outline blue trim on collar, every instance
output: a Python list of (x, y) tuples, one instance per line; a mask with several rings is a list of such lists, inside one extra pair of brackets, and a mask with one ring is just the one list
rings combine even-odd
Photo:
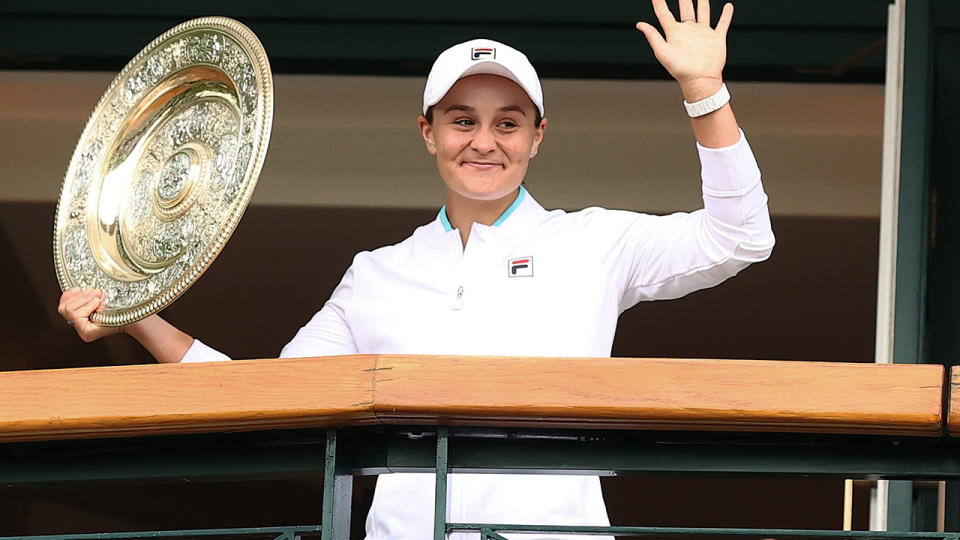
[[(516, 210), (523, 201), (528, 191), (521, 185), (519, 188), (518, 194), (513, 202), (492, 225), (495, 227), (499, 226)], [(445, 232), (451, 232), (453, 229), (449, 221), (446, 211), (446, 207), (444, 204), (440, 210), (438, 217), (443, 227)]]
[(518, 195), (514, 201), (492, 225), (495, 227), (499, 226), (517, 209), (524, 199), (526, 194), (526, 189), (521, 185), (519, 189)]
[(438, 216), (443, 226), (445, 232), (451, 232), (453, 229), (451, 225), (447, 216), (446, 210), (446, 206), (444, 204), (441, 208)]

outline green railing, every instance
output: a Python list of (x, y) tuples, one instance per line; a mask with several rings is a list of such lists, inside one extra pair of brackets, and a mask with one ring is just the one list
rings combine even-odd
[(4, 540), (123, 540), (146, 539), (162, 539), (166, 538), (182, 540), (186, 538), (202, 538), (206, 539), (225, 538), (235, 538), (254, 539), (261, 538), (275, 540), (294, 540), (307, 536), (317, 536), (320, 531), (320, 526), (290, 526), (286, 527), (273, 527), (181, 530), (124, 532), (114, 533), (72, 534), (0, 537)]
[(447, 532), (479, 532), (481, 540), (506, 540), (500, 533), (517, 533), (521, 534), (542, 533), (597, 535), (611, 535), (633, 537), (693, 536), (697, 537), (712, 536), (730, 536), (761, 539), (768, 538), (838, 538), (895, 539), (918, 538), (944, 540), (955, 540), (960, 537), (957, 533), (947, 533), (855, 531), (783, 529), (690, 528), (670, 527), (615, 527), (502, 525), (459, 523), (452, 523), (447, 525)]
[[(372, 426), (319, 430), (307, 429), (246, 433), (166, 436), (123, 439), (0, 444), (0, 486), (112, 481), (148, 481), (173, 478), (194, 481), (250, 477), (294, 477), (324, 471), (320, 526), (193, 530), (7, 537), (0, 540), (70, 540), (207, 537), (260, 537), (281, 540), (318, 535), (322, 540), (349, 539), (353, 475), (436, 470), (435, 540), (455, 532), (477, 532), (482, 539), (522, 538), (533, 532), (583, 535), (734, 537), (765, 538), (809, 537), (828, 538), (930, 538), (960, 540), (960, 532), (933, 533), (782, 529), (627, 527), (601, 527), (448, 522), (446, 510), (447, 475), (452, 472), (557, 472), (607, 475), (657, 473), (817, 475), (841, 478), (952, 479), (960, 477), (960, 446), (950, 437), (871, 436), (756, 433), (545, 429), (539, 428), (415, 427)], [(62, 455), (72, 455), (70, 463), (63, 463)], [(228, 451), (231, 459), (221, 459)]]
[[(956, 533), (853, 531), (786, 529), (683, 528), (675, 527), (594, 527), (472, 524), (468, 523), (449, 523), (446, 532), (477, 532), (482, 540), (506, 540), (500, 533), (512, 533), (525, 534), (546, 532), (562, 534), (611, 535), (634, 537), (693, 536), (733, 536), (747, 538), (858, 538), (876, 540), (920, 539), (941, 540), (960, 540), (960, 534)], [(224, 529), (207, 529), (80, 534), (47, 535), (0, 537), (4, 540), (125, 540), (144, 539), (227, 538), (291, 540), (317, 535), (320, 531), (320, 526), (236, 528)]]

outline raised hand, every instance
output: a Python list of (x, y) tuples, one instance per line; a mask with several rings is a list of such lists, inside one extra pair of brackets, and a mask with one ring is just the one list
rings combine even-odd
[(726, 36), (733, 16), (733, 4), (725, 3), (716, 28), (710, 28), (710, 0), (698, 0), (696, 12), (692, 0), (679, 0), (679, 19), (675, 18), (664, 0), (652, 0), (653, 7), (663, 31), (663, 35), (651, 25), (642, 21), (636, 23), (636, 28), (642, 32), (648, 41), (657, 59), (681, 85), (685, 99), (689, 102), (697, 101), (716, 93), (722, 84), (722, 73), (726, 58)]
[(97, 325), (90, 320), (91, 315), (102, 310), (106, 301), (106, 294), (99, 289), (74, 287), (69, 289), (62, 294), (58, 308), (58, 312), (69, 324), (73, 326), (83, 341), (90, 342), (105, 336), (114, 334), (121, 331), (119, 327), (105, 327)]

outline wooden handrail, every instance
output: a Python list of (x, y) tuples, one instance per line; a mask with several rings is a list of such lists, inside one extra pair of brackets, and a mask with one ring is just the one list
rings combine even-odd
[(143, 365), (0, 373), (0, 441), (17, 441), (374, 424), (427, 424), (649, 429), (713, 430), (868, 434), (932, 436), (942, 434), (942, 365), (890, 365), (780, 361), (667, 359), (438, 357), (403, 355), (358, 355), (320, 358), (250, 360), (201, 364)]
[(947, 426), (947, 431), (951, 436), (960, 437), (960, 366), (953, 366), (950, 370), (950, 381)]
[(108, 437), (115, 436), (269, 429), (276, 428), (374, 423), (371, 375), (377, 359), (373, 356), (351, 356), (308, 360), (250, 360), (214, 363), (143, 365), (9, 372), (0, 373), (0, 441)]

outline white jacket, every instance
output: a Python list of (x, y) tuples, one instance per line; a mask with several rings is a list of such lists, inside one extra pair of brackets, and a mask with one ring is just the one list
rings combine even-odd
[[(283, 349), (281, 357), (303, 357), (363, 353), (463, 355), (609, 357), (619, 314), (640, 301), (675, 298), (720, 283), (753, 262), (767, 259), (774, 244), (759, 168), (743, 135), (736, 145), (721, 149), (698, 148), (702, 165), (704, 210), (661, 216), (594, 208), (571, 213), (545, 210), (522, 187), (516, 200), (493, 226), (474, 224), (465, 250), (458, 231), (451, 228), (443, 208), (436, 219), (399, 244), (358, 254), (326, 304)], [(598, 478), (583, 476), (451, 474), (448, 505), (449, 521), (583, 525), (608, 525)], [(432, 535), (433, 474), (381, 475), (367, 524), (368, 540), (422, 540)], [(229, 359), (196, 340), (183, 362)], [(525, 540), (543, 537), (521, 534)]]

